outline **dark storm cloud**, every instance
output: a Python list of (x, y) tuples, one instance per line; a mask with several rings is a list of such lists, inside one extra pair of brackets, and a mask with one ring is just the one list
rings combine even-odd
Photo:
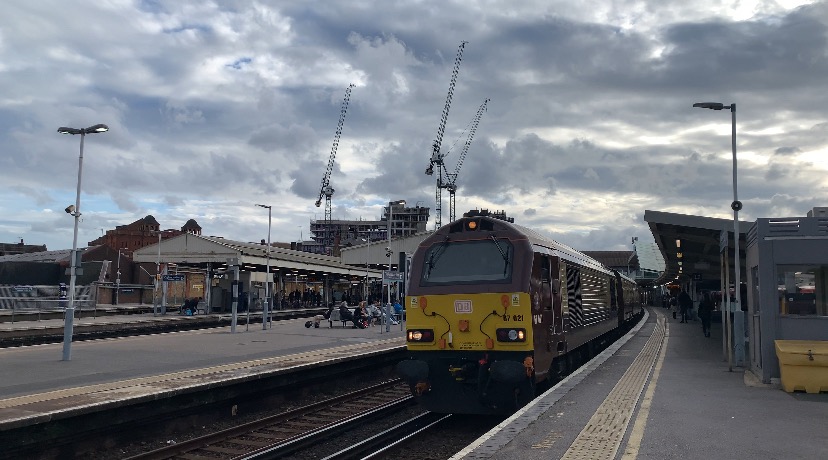
[(784, 156), (788, 156), (793, 155), (797, 153), (801, 153), (801, 150), (797, 147), (780, 147), (776, 149), (775, 148), (774, 153), (775, 155)]

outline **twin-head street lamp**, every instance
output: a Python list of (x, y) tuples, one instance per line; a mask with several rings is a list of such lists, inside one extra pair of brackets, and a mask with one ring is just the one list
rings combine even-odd
[(267, 330), (267, 323), (269, 319), (269, 314), (270, 292), (269, 288), (270, 282), (270, 261), (271, 239), (270, 241), (271, 233), (271, 205), (256, 204), (256, 206), (264, 208), (268, 210), (268, 235), (266, 255), (266, 275), (265, 279), (266, 295), (266, 299), (263, 305), (263, 330)]
[(65, 319), (63, 353), (62, 360), (67, 361), (71, 360), (71, 344), (73, 332), (75, 289), (77, 269), (80, 264), (80, 257), (78, 257), (77, 246), (78, 229), (79, 219), (81, 215), (80, 208), (80, 201), (84, 139), (86, 134), (102, 133), (109, 130), (108, 126), (104, 124), (97, 124), (90, 127), (81, 129), (65, 127), (58, 128), (58, 132), (62, 134), (81, 135), (80, 144), (78, 175), (75, 206), (66, 207), (66, 212), (74, 216), (73, 244), (70, 261), (70, 283), (68, 295), (68, 305), (65, 314)]
[[(700, 103), (694, 103), (693, 107), (703, 108), (715, 110), (729, 109), (731, 111), (732, 125), (732, 153), (733, 199), (731, 206), (733, 211), (734, 237), (734, 262), (735, 278), (734, 282), (735, 290), (735, 298), (736, 306), (729, 309), (728, 314), (724, 316), (726, 321), (729, 319), (732, 308), (737, 308), (741, 309), (740, 268), (740, 237), (738, 219), (738, 214), (742, 207), (742, 203), (738, 200), (737, 189), (737, 161), (736, 138), (736, 104), (725, 105), (721, 103), (713, 102), (702, 102)], [(732, 359), (730, 346), (728, 346), (728, 355), (731, 369), (732, 371)], [(730, 327), (727, 325), (727, 333), (730, 334)], [(727, 301), (729, 305), (729, 295)], [(730, 343), (730, 337), (727, 342)]]

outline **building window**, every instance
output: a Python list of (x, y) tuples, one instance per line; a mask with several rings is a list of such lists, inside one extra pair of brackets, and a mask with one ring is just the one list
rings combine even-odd
[(777, 284), (780, 314), (789, 315), (828, 316), (828, 265), (777, 265)]

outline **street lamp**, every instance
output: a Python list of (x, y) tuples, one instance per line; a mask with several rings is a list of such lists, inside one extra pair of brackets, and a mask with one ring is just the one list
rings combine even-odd
[(82, 129), (63, 127), (58, 128), (58, 133), (75, 135), (80, 133), (80, 145), (78, 175), (75, 206), (66, 207), (66, 212), (74, 216), (73, 244), (70, 261), (70, 280), (68, 306), (65, 315), (63, 354), (62, 360), (67, 361), (71, 360), (71, 345), (73, 330), (75, 291), (78, 261), (77, 252), (77, 243), (79, 219), (81, 215), (80, 208), (80, 198), (82, 175), (82, 168), (84, 140), (86, 134), (90, 134), (106, 132), (109, 128), (104, 124), (97, 124), (90, 127)]
[[(743, 207), (737, 196), (737, 161), (736, 138), (736, 104), (732, 103), (728, 106), (721, 103), (713, 102), (702, 102), (700, 103), (694, 103), (692, 107), (704, 108), (714, 110), (730, 109), (731, 113), (732, 123), (732, 137), (731, 141), (732, 147), (733, 202), (730, 204), (733, 211), (734, 238), (735, 302), (741, 309), (740, 280), (740, 237), (738, 221), (738, 213)], [(730, 369), (732, 371), (732, 336), (730, 330), (729, 320), (731, 307), (725, 316), (728, 339), (728, 357)], [(729, 298), (729, 294), (727, 297), (729, 306)]]
[(385, 309), (384, 321), (385, 323), (386, 332), (390, 332), (390, 321), (391, 299), (391, 290), (392, 284), (391, 280), (392, 260), (391, 244), (392, 234), (393, 206), (393, 202), (389, 200), (388, 233), (388, 246), (386, 249), (388, 260), (388, 270), (387, 299), (387, 303)]
[(269, 317), (269, 310), (270, 292), (269, 287), (270, 269), (271, 227), (271, 206), (269, 205), (257, 204), (256, 206), (264, 208), (268, 210), (268, 235), (266, 255), (266, 277), (265, 281), (266, 293), (266, 299), (263, 306), (263, 330), (267, 330), (267, 324)]
[(365, 295), (364, 300), (368, 301), (369, 287), (369, 270), (370, 248), (370, 229), (368, 235), (366, 239), (367, 243), (366, 260), (366, 264), (365, 287)]
[(119, 248), (118, 251), (117, 269), (116, 276), (116, 282), (115, 301), (115, 305), (119, 304), (120, 281), (120, 277), (121, 273), (120, 270), (120, 266), (121, 250), (128, 250), (128, 248)]
[[(159, 230), (156, 233), (158, 237), (157, 259), (156, 266), (156, 276), (154, 281), (153, 302), (153, 310), (154, 316), (158, 316), (158, 310), (157, 293), (161, 279), (160, 263), (161, 259), (161, 248), (162, 234), (167, 231)], [(166, 298), (164, 294), (161, 301), (161, 314), (166, 316)], [(162, 290), (164, 290), (164, 285), (162, 285)]]

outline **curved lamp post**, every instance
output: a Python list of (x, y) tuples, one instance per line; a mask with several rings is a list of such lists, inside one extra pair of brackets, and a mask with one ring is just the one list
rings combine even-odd
[[(729, 320), (731, 311), (737, 307), (741, 309), (740, 268), (740, 237), (738, 221), (738, 214), (742, 207), (742, 203), (738, 201), (737, 192), (737, 162), (736, 139), (736, 104), (725, 105), (721, 103), (713, 102), (703, 102), (699, 103), (694, 103), (692, 107), (704, 108), (714, 110), (719, 110), (728, 109), (731, 111), (732, 125), (732, 165), (733, 200), (731, 207), (733, 211), (734, 237), (734, 273), (735, 299), (736, 307), (730, 306), (725, 317), (726, 322)], [(728, 357), (730, 370), (732, 371), (733, 364), (732, 351), (732, 335), (730, 329), (730, 325), (726, 323), (728, 339)], [(730, 297), (728, 294), (727, 298), (729, 306)]]
[(263, 330), (267, 330), (267, 323), (269, 319), (269, 314), (270, 292), (269, 288), (270, 282), (270, 271), (271, 231), (271, 205), (256, 204), (256, 206), (264, 208), (268, 210), (268, 235), (266, 255), (266, 278), (265, 282), (266, 292), (266, 299), (263, 306)]
[(109, 130), (108, 126), (104, 124), (98, 124), (82, 129), (66, 127), (60, 127), (57, 131), (62, 134), (80, 135), (80, 145), (78, 175), (75, 206), (66, 207), (66, 212), (74, 217), (73, 243), (70, 261), (70, 283), (68, 295), (68, 305), (65, 314), (64, 339), (62, 360), (67, 361), (71, 360), (71, 344), (73, 332), (73, 326), (75, 303), (75, 290), (77, 271), (80, 257), (77, 256), (77, 243), (79, 219), (81, 215), (80, 208), (80, 201), (84, 139), (86, 134), (102, 133)]

